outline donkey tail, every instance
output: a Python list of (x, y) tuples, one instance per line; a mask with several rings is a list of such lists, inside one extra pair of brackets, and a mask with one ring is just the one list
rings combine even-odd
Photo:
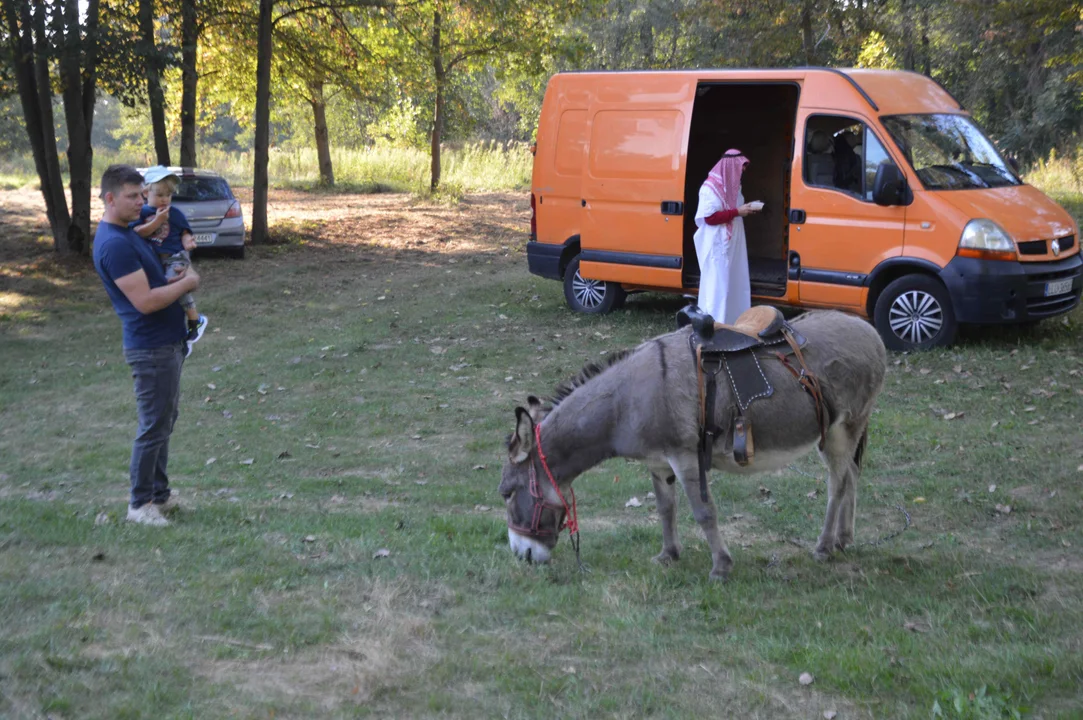
[(868, 437), (868, 430), (866, 426), (857, 445), (853, 460), (855, 465), (859, 470), (862, 468), (863, 460), (867, 447)]

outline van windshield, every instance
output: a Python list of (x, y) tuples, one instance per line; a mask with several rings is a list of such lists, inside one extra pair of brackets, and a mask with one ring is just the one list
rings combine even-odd
[(946, 114), (925, 115), (901, 115), (882, 118), (883, 124), (916, 173), (926, 190), (946, 190), (988, 188), (1019, 185), (1023, 183), (998, 154), (991, 142), (967, 116)]

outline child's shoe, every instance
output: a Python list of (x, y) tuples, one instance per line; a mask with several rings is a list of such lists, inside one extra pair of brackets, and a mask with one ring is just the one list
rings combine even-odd
[(186, 341), (185, 358), (189, 357), (191, 353), (193, 344), (199, 340), (203, 335), (208, 324), (208, 320), (204, 315), (200, 314), (198, 319), (195, 324), (189, 324), (189, 332)]
[(195, 343), (202, 337), (208, 324), (207, 316), (200, 314), (197, 320), (193, 323), (189, 320), (189, 331), (186, 340), (190, 343)]

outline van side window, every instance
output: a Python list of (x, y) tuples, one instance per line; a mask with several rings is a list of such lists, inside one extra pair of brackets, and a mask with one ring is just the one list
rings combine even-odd
[(834, 189), (871, 202), (872, 189), (877, 169), (882, 161), (892, 162), (883, 145), (864, 123), (846, 116), (816, 115), (808, 119), (805, 132), (804, 177), (806, 185)]

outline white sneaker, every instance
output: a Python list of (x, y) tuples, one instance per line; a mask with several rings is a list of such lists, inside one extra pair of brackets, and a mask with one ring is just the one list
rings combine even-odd
[(164, 503), (154, 503), (161, 515), (169, 514), (179, 509), (180, 507), (179, 498), (176, 491), (172, 491), (169, 497)]
[(138, 508), (128, 507), (127, 521), (142, 524), (153, 526), (167, 526), (171, 523), (161, 514), (159, 507), (152, 503), (148, 503)]

